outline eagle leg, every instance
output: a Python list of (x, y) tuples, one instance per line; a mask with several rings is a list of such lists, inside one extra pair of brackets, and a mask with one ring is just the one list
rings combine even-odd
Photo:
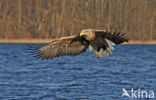
[(96, 51), (94, 51), (96, 58), (99, 58), (99, 53)]
[(107, 49), (106, 52), (110, 54), (112, 54), (111, 50), (109, 49)]

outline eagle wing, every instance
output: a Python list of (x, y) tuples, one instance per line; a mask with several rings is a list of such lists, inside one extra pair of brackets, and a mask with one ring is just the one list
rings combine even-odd
[(84, 39), (82, 37), (78, 36), (74, 35), (76, 36), (65, 37), (53, 40), (47, 45), (41, 47), (37, 46), (32, 46), (34, 45), (28, 47), (29, 52), (36, 57), (44, 59), (51, 59), (59, 56), (68, 55), (77, 55), (82, 53), (85, 52), (86, 49), (88, 45)]
[(106, 39), (111, 41), (116, 44), (120, 44), (124, 42), (128, 42), (128, 38), (124, 36), (126, 35), (119, 32), (113, 32), (115, 33), (108, 32), (104, 30), (95, 30), (95, 33), (97, 37), (101, 37), (106, 38)]
[(104, 58), (109, 55), (113, 53), (112, 52), (114, 49), (113, 45), (114, 46), (116, 44), (120, 44), (124, 42), (128, 42), (128, 38), (124, 36), (126, 35), (124, 34), (120, 34), (122, 33), (116, 32), (112, 33), (105, 30), (94, 30), (95, 36), (95, 40), (91, 42), (91, 46), (93, 46), (90, 48), (94, 48), (95, 53), (96, 57), (104, 57)]

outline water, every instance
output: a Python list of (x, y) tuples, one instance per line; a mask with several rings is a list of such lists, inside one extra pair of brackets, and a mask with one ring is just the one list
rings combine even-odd
[(56, 58), (52, 60), (42, 60), (34, 58), (29, 55), (25, 53), (25, 44), (0, 44), (0, 100), (132, 100), (127, 97), (121, 97), (122, 93), (122, 87), (128, 90), (132, 88), (136, 89), (140, 89), (148, 91), (151, 90), (155, 91), (156, 95), (156, 45), (120, 45), (115, 47), (115, 50), (111, 56), (105, 59), (99, 58), (101, 59), (96, 59), (94, 55), (87, 51), (87, 52), (77, 56), (67, 56)]

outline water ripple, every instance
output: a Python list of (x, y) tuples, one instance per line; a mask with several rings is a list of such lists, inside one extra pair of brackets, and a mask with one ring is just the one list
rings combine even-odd
[(125, 98), (121, 98), (122, 88), (140, 88), (149, 90), (156, 88), (156, 77), (155, 79), (156, 73), (156, 45), (124, 45), (116, 46), (116, 49), (111, 56), (104, 59), (98, 59), (91, 53), (87, 51), (87, 52), (77, 56), (67, 56), (56, 58), (52, 60), (41, 60), (33, 58), (24, 52), (25, 44), (0, 44), (0, 77), (0, 100), (125, 100)]

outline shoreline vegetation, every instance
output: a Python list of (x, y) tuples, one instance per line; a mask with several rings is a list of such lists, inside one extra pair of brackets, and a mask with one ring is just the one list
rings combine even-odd
[[(52, 38), (56, 38), (66, 36), (70, 36), (75, 35), (80, 32), (80, 30), (91, 28), (94, 29), (99, 29), (103, 30), (104, 29), (110, 32), (119, 32), (124, 33), (131, 39), (140, 41), (149, 40), (149, 41), (156, 40), (156, 0), (0, 0), (0, 39), (27, 39), (34, 38), (38, 39), (43, 38), (41, 39)], [(41, 40), (37, 40), (37, 42)], [(46, 40), (42, 41), (45, 42)], [(137, 42), (135, 43), (141, 43)], [(147, 42), (142, 42), (145, 43)]]
[[(49, 38), (47, 39), (0, 39), (0, 43), (48, 43), (52, 41), (53, 40)], [(123, 43), (126, 44), (156, 44), (156, 40), (148, 41), (140, 41), (132, 40), (127, 43)]]

